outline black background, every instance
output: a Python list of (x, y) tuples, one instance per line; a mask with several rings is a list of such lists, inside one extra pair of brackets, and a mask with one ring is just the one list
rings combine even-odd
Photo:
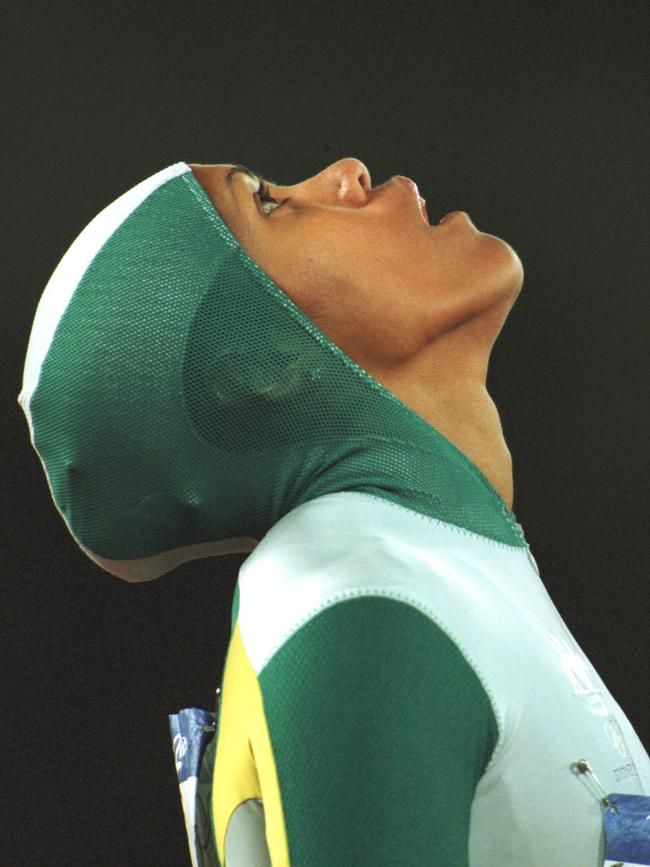
[(76, 548), (54, 507), (17, 400), (28, 337), (38, 297), (63, 253), (89, 220), (124, 190), (173, 162), (241, 162), (283, 184), (297, 183), (344, 156), (358, 156), (370, 170), (373, 186), (398, 173), (416, 179), (433, 223), (451, 209), (467, 210), (478, 227), (509, 241), (525, 265), (525, 285), (493, 350), (488, 380), (514, 461), (514, 511), (524, 528), (548, 590), (561, 615), (648, 747), (650, 740), (648, 705), (647, 376), (648, 276), (641, 263), (647, 250), (648, 130), (648, 7), (645, 2), (540, 4), (489, 2), (408, 3), (105, 3), (5, 3), (1, 14), (3, 183), (2, 269), (2, 598), (2, 802), (1, 865), (156, 867), (190, 865), (166, 715), (188, 706), (212, 707), (230, 631), (230, 601), (242, 555), (190, 563), (149, 584), (129, 585), (99, 570)]

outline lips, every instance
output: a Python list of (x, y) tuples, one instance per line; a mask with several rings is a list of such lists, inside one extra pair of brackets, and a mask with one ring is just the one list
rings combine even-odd
[(394, 178), (408, 189), (415, 200), (417, 200), (423, 219), (428, 226), (429, 222), (424, 205), (425, 201), (419, 194), (417, 186), (413, 180), (404, 176), (395, 176)]
[[(396, 179), (409, 189), (414, 198), (417, 199), (418, 205), (424, 221), (427, 225), (431, 225), (426, 208), (426, 201), (419, 193), (417, 186), (414, 181), (404, 176), (396, 176)], [(453, 211), (441, 218), (438, 224), (446, 223), (451, 221), (458, 215), (463, 215), (469, 219), (465, 212), (457, 211)]]

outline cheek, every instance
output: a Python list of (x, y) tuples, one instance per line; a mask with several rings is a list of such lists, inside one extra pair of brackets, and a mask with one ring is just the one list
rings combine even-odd
[(370, 279), (361, 282), (351, 281), (346, 285), (338, 284), (329, 292), (318, 294), (316, 303), (306, 305), (307, 311), (314, 322), (337, 346), (358, 364), (371, 373), (378, 369), (403, 363), (409, 359), (421, 348), (423, 316), (413, 292), (407, 293), (393, 283), (380, 284), (379, 278), (374, 282)]
[(329, 339), (366, 370), (379, 362), (396, 363), (410, 357), (419, 341), (418, 330), (421, 317), (418, 313), (416, 287), (422, 280), (422, 256), (430, 257), (429, 247), (406, 232), (381, 232), (365, 233), (337, 230), (329, 235), (320, 227), (317, 239), (307, 233), (292, 235), (291, 243), (270, 244), (266, 250), (258, 252), (257, 261), (287, 295), (319, 328)]
[(268, 272), (300, 308), (309, 315), (325, 307), (337, 306), (346, 291), (357, 268), (353, 256), (347, 255), (336, 238), (328, 237), (324, 231), (319, 233), (294, 231), (289, 240), (273, 246), (268, 255), (269, 263)]
[(390, 233), (379, 230), (372, 235), (349, 232), (342, 244), (340, 233), (330, 246), (312, 252), (306, 257), (308, 266), (305, 273), (304, 310), (325, 334), (356, 362), (366, 369), (374, 368), (379, 363), (397, 364), (407, 360), (421, 346), (423, 327), (419, 290), (431, 261), (430, 247), (423, 240), (401, 230)]

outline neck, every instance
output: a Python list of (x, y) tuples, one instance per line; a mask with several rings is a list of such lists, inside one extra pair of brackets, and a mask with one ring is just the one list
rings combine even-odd
[(513, 475), (512, 458), (506, 442), (497, 408), (484, 385), (468, 390), (459, 389), (451, 398), (429, 401), (429, 407), (422, 406), (421, 416), (445, 436), (477, 466), (511, 510), (513, 506)]
[(429, 367), (426, 375), (414, 376), (413, 370), (381, 375), (382, 384), (449, 440), (474, 463), (489, 481), (511, 510), (513, 505), (513, 475), (512, 458), (506, 442), (496, 406), (486, 388), (485, 379), (487, 368), (486, 363), (482, 369), (473, 371), (470, 375), (449, 375), (449, 370), (454, 370), (454, 365), (435, 368), (433, 376)]
[(506, 443), (497, 408), (487, 390), (486, 384), (490, 352), (514, 301), (509, 295), (490, 309), (436, 339), (402, 367), (389, 373), (382, 381), (395, 395), (448, 439), (477, 466), (511, 510), (513, 505), (513, 475), (512, 458)]

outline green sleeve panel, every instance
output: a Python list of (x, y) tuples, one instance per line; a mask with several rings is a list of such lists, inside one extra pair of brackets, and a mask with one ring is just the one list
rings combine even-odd
[(390, 598), (371, 595), (336, 603), (315, 616), (291, 636), (258, 675), (279, 782), (291, 867), (432, 867), (436, 865), (467, 865), (470, 813), (475, 789), (497, 742), (497, 725), (490, 701), (478, 677), (454, 642), (431, 619), (409, 604)]

